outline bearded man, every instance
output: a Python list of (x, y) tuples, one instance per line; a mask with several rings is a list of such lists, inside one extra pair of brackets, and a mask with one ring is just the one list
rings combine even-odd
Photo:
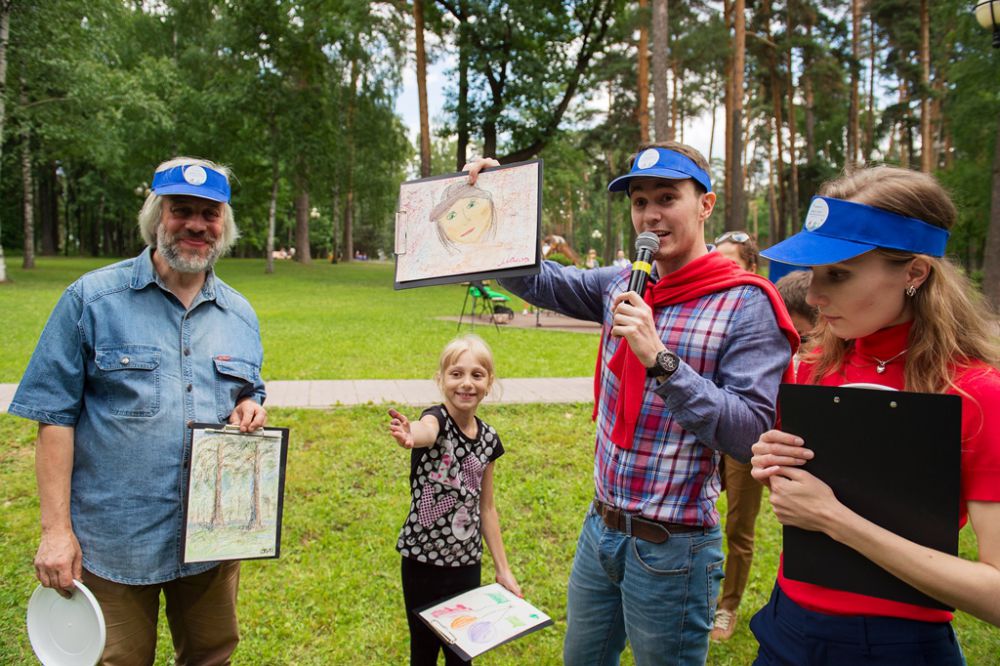
[(265, 425), (264, 388), (260, 373), (263, 355), (257, 316), (246, 299), (214, 275), (213, 264), (234, 244), (238, 234), (230, 205), (229, 170), (209, 161), (180, 157), (159, 165), (137, 222), (147, 247), (139, 256), (87, 273), (66, 289), (47, 322), (8, 412), (40, 422), (36, 450), (36, 472), (40, 499), (41, 539), (34, 563), (39, 582), (70, 597), (78, 579), (99, 599), (108, 634), (101, 664), (151, 664), (154, 660), (160, 592), (164, 593), (177, 664), (228, 664), (239, 639), (236, 611), (239, 562), (183, 564), (180, 541), (185, 485), (190, 456), (189, 422), (228, 422), (247, 432)]

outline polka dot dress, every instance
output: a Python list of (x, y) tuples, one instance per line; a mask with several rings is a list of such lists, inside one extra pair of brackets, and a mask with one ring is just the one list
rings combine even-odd
[(397, 547), (401, 554), (421, 562), (444, 566), (464, 566), (479, 562), (482, 554), (482, 542), (480, 528), (479, 501), (483, 474), (487, 465), (502, 455), (504, 449), (494, 429), (476, 417), (477, 436), (471, 440), (460, 429), (442, 404), (424, 410), (421, 416), (431, 415), (438, 419), (440, 427), (437, 439), (431, 447), (412, 449), (410, 479), (412, 500), (409, 514), (400, 532)]

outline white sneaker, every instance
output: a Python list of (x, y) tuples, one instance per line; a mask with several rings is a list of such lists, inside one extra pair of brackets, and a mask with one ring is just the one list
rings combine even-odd
[(735, 629), (738, 612), (724, 609), (718, 609), (715, 615), (714, 622), (714, 626), (710, 634), (710, 640), (718, 642), (725, 641), (731, 638)]

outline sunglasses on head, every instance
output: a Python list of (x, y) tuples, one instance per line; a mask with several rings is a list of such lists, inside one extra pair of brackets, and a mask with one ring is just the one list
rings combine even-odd
[(750, 240), (750, 236), (748, 233), (741, 231), (727, 231), (716, 238), (714, 244), (719, 244), (725, 242), (744, 243)]

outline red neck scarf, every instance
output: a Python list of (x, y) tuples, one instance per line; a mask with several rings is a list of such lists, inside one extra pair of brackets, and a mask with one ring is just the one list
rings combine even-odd
[[(765, 278), (742, 269), (734, 262), (713, 250), (662, 278), (645, 291), (644, 301), (654, 309), (691, 301), (706, 295), (743, 285), (758, 286), (768, 297), (780, 328), (788, 340), (793, 354), (798, 349), (799, 339), (783, 301), (773, 284)], [(618, 400), (612, 407), (616, 419), (611, 435), (612, 441), (622, 449), (631, 449), (645, 389), (646, 369), (632, 351), (627, 342), (622, 341), (607, 367), (620, 381)], [(595, 379), (595, 414), (600, 391), (601, 357), (599, 353)]]

